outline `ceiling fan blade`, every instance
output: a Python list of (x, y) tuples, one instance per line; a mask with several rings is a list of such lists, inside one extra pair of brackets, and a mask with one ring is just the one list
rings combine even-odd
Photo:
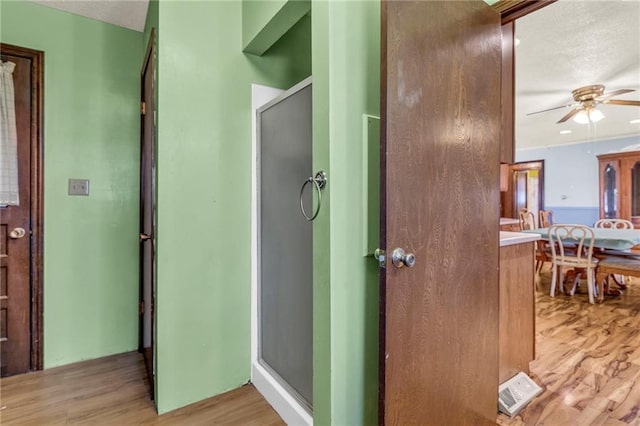
[(525, 90), (519, 90), (516, 94), (516, 96), (551, 96), (555, 95), (557, 96), (561, 96), (564, 98), (566, 98), (567, 91), (563, 89), (547, 90), (543, 90), (537, 89), (535, 90), (529, 89)]
[(581, 108), (575, 108), (563, 117), (556, 123), (559, 124), (560, 124), (567, 121), (577, 114), (579, 112), (583, 109)]
[(534, 112), (526, 114), (527, 116), (537, 114), (539, 113), (551, 111), (559, 109), (573, 107), (579, 104), (575, 103), (571, 103), (573, 104), (569, 104), (551, 108)]
[(606, 93), (594, 99), (597, 101), (601, 101), (612, 98), (612, 97), (623, 94), (628, 93), (635, 91), (635, 89), (621, 89)]
[(603, 103), (609, 105), (619, 105), (636, 106), (640, 106), (640, 101), (630, 100), (609, 99), (602, 102)]

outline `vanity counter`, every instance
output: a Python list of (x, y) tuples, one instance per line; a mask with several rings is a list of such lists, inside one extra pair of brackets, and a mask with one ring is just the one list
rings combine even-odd
[(535, 241), (540, 239), (540, 235), (536, 234), (524, 233), (520, 232), (500, 231), (500, 247), (510, 246), (512, 245), (526, 243)]
[(535, 256), (536, 234), (528, 234), (517, 232), (508, 232), (500, 231), (499, 289), (500, 294), (499, 331), (499, 383), (503, 383), (520, 371), (529, 372), (529, 364), (535, 357), (535, 274), (534, 270)]

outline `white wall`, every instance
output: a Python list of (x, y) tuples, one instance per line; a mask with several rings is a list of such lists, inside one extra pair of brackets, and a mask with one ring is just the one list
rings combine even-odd
[(557, 222), (590, 224), (598, 217), (599, 197), (599, 184), (597, 155), (618, 151), (631, 145), (640, 144), (640, 135), (612, 140), (591, 142), (559, 146), (527, 149), (516, 149), (516, 162), (539, 160), (544, 160), (544, 207), (554, 211)]

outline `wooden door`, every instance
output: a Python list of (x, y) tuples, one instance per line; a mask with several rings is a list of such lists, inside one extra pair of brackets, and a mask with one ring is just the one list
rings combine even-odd
[(140, 296), (139, 322), (140, 338), (139, 348), (143, 355), (148, 375), (151, 398), (155, 398), (154, 377), (155, 370), (154, 343), (154, 316), (155, 300), (154, 277), (155, 235), (155, 119), (154, 73), (155, 71), (154, 44), (155, 35), (152, 32), (141, 78), (142, 89), (141, 98), (141, 150), (140, 183)]
[[(381, 241), (386, 250), (386, 267), (381, 275), (380, 421), (389, 424), (496, 424), (498, 374), (498, 324), (499, 296), (498, 277), (500, 106), (501, 40), (500, 15), (481, 1), (419, 1), (409, 2), (387, 1), (382, 6), (382, 194)], [(397, 247), (415, 255), (415, 266), (398, 268), (391, 261), (392, 253)]]
[(515, 170), (511, 173), (513, 173), (514, 186), (514, 190), (513, 195), (515, 208), (514, 210), (517, 215), (518, 213), (524, 209), (528, 209), (528, 171), (524, 170)]
[(40, 161), (41, 135), (41, 112), (42, 52), (1, 44), (1, 61), (16, 64), (13, 71), (14, 99), (7, 101), (15, 106), (15, 123), (17, 138), (19, 205), (0, 207), (0, 371), (3, 377), (41, 368), (41, 287), (41, 252), (40, 235), (41, 213), (41, 165)]

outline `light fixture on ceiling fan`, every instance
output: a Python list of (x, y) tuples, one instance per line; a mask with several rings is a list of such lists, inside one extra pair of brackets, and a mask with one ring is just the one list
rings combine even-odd
[(579, 124), (587, 124), (591, 122), (595, 123), (606, 117), (603, 112), (593, 106), (591, 107), (586, 107), (577, 112), (573, 117), (574, 121)]
[(635, 91), (634, 89), (620, 89), (604, 94), (605, 86), (600, 84), (587, 86), (581, 87), (572, 91), (572, 95), (575, 101), (574, 103), (534, 112), (526, 115), (531, 115), (563, 108), (574, 108), (556, 123), (560, 124), (572, 118), (579, 124), (586, 124), (599, 121), (606, 116), (596, 107), (599, 103), (615, 105), (640, 106), (640, 101), (629, 100), (611, 99), (612, 97), (623, 94)]

